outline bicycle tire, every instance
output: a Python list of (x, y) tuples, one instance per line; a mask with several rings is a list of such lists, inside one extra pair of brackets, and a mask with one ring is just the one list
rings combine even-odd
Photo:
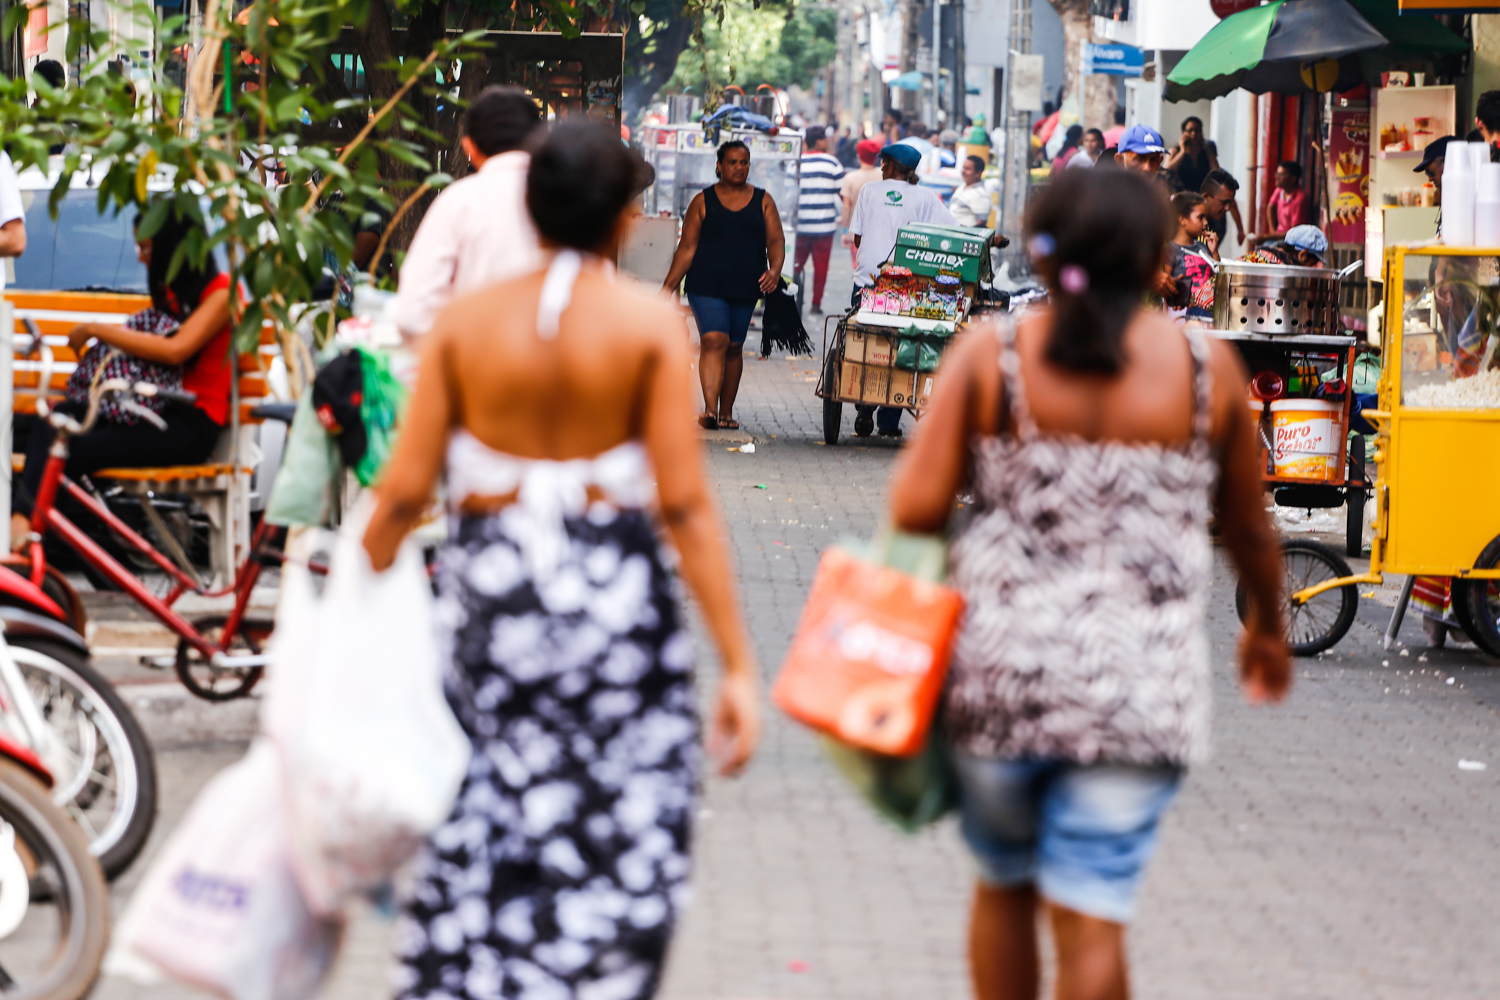
[[(125, 871), (143, 850), (155, 822), (158, 803), (158, 788), (153, 749), (140, 724), (116, 690), (82, 656), (58, 642), (34, 637), (16, 637), (10, 641), (11, 651), (44, 715), (70, 753), (71, 773), (55, 767), (53, 758), (47, 761), (54, 771), (55, 797), (67, 795), (59, 804), (81, 828), (107, 879), (113, 879)], [(89, 810), (103, 778), (113, 777), (117, 796), (101, 827)], [(105, 764), (97, 750), (88, 751), (90, 734), (70, 732), (80, 708), (109, 755)], [(58, 700), (70, 692), (74, 703), (70, 706)], [(73, 755), (74, 737), (85, 752)], [(46, 688), (39, 690), (35, 680), (45, 677)]]
[[(96, 859), (90, 853), (86, 837), (69, 816), (53, 802), (48, 790), (32, 774), (10, 760), (0, 758), (0, 821), (13, 827), (31, 880), (27, 916), (43, 908), (56, 909), (57, 943), (53, 949), (40, 949), (24, 934), (0, 941), (0, 962), (11, 975), (43, 956), (46, 964), (32, 982), (16, 982), (4, 995), (15, 1000), (78, 1000), (87, 995), (99, 975), (109, 938), (109, 899), (105, 879)], [(13, 941), (18, 954), (31, 961), (11, 962), (6, 944)]]
[[(197, 697), (212, 702), (228, 701), (248, 696), (264, 674), (263, 666), (218, 669), (205, 662), (199, 652), (184, 639), (179, 639), (176, 660), (176, 673), (185, 687)], [(244, 644), (249, 651), (259, 653), (263, 651), (264, 641), (274, 629), (274, 622), (255, 619), (244, 619), (235, 641)], [(195, 619), (191, 623), (201, 634), (212, 639), (216, 629), (221, 629), (228, 620), (224, 615), (213, 615)], [(221, 677), (228, 679), (230, 683), (224, 687), (215, 686)]]
[[(1282, 547), (1285, 583), (1287, 641), (1290, 651), (1296, 656), (1310, 656), (1329, 649), (1346, 635), (1354, 620), (1358, 602), (1357, 585), (1349, 584), (1323, 592), (1305, 605), (1294, 606), (1289, 598), (1293, 593), (1324, 581), (1353, 575), (1346, 561), (1332, 548), (1313, 541), (1299, 539), (1284, 541)], [(1236, 587), (1236, 611), (1243, 624), (1248, 614), (1248, 599), (1242, 584)]]
[[(1500, 581), (1485, 579), (1464, 580), (1466, 595), (1466, 608), (1469, 620), (1466, 624), (1477, 646), (1489, 656), (1500, 658)], [(1493, 569), (1500, 565), (1500, 535), (1488, 543), (1476, 561), (1474, 569)]]

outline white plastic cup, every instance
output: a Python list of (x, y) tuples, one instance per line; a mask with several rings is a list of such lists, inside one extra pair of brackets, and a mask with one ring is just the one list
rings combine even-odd
[(1473, 246), (1475, 215), (1475, 193), (1473, 176), (1466, 172), (1450, 178), (1445, 170), (1442, 198), (1442, 239), (1446, 246)]
[(1467, 142), (1475, 174), (1479, 174), (1483, 166), (1490, 163), (1491, 155), (1491, 148), (1486, 141)]
[(1474, 245), (1482, 247), (1500, 247), (1500, 197), (1496, 198), (1477, 200), (1475, 208)]
[(1476, 192), (1476, 203), (1488, 201), (1500, 201), (1500, 163), (1493, 163), (1486, 161), (1480, 165), (1477, 175)]

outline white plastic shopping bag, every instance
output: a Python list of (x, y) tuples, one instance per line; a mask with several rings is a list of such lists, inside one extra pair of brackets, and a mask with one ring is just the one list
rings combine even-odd
[(277, 627), (271, 646), (270, 688), (263, 716), (263, 730), (281, 751), (293, 833), (293, 866), (311, 906), (319, 913), (334, 913), (353, 895), (385, 883), (448, 816), (469, 763), (470, 743), (446, 704), (430, 583), (418, 549), (408, 541), (391, 568), (376, 574), (361, 543), (373, 497), (367, 495), (334, 540), (330, 571), (319, 595), (302, 556), (329, 539), (327, 533), (301, 538), (283, 573)]
[(118, 926), (108, 968), (140, 978), (157, 971), (230, 1000), (302, 1000), (313, 996), (336, 957), (343, 930), (342, 919), (315, 917), (305, 902), (290, 866), (288, 832), (276, 750), (263, 740), (255, 742), (246, 757), (217, 775), (204, 789), (144, 877)]

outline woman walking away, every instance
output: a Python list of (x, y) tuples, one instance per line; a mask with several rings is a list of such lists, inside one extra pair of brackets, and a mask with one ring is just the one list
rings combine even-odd
[(700, 758), (692, 678), (694, 656), (658, 533), (657, 517), (674, 545), (725, 665), (708, 738), (722, 774), (738, 772), (759, 739), (756, 672), (737, 606), (720, 519), (705, 482), (684, 377), (689, 367), (685, 323), (672, 307), (614, 280), (611, 262), (633, 219), (638, 159), (603, 125), (571, 121), (556, 126), (533, 152), (525, 196), (547, 258), (545, 269), (459, 298), (440, 313), (427, 339), (410, 411), (364, 540), (374, 568), (383, 570), (426, 507), (441, 474), (454, 512), (440, 571), (440, 615), (450, 632), (449, 700), (474, 745), (470, 768), (453, 813), (422, 854), (399, 934), (399, 996), (464, 1000), (527, 996), (632, 1000), (653, 995), (688, 882), (688, 843)]
[(743, 347), (757, 300), (777, 289), (785, 254), (785, 236), (775, 203), (764, 190), (748, 184), (750, 153), (744, 142), (733, 140), (718, 147), (717, 183), (694, 197), (684, 218), (682, 234), (663, 288), (674, 295), (686, 275), (686, 292), (700, 335), (699, 375), (705, 405), (697, 421), (705, 428), (739, 428), (732, 411), (743, 369)]
[(943, 366), (949, 374), (897, 474), (891, 507), (895, 526), (914, 533), (944, 531), (959, 489), (973, 489), (977, 510), (950, 549), (954, 579), (969, 604), (944, 695), (944, 722), (960, 781), (963, 833), (980, 866), (970, 932), (971, 968), (978, 1000), (1034, 1000), (1038, 990), (1037, 910), (1046, 910), (1055, 938), (1059, 1000), (1121, 1000), (1128, 995), (1123, 931), (1161, 819), (1187, 767), (1206, 754), (1210, 689), (1204, 615), (1212, 558), (1206, 523), (1212, 508), (1253, 607), (1239, 659), (1243, 691), (1250, 702), (1280, 701), (1290, 686), (1290, 666), (1282, 630), (1278, 546), (1264, 512), (1254, 433), (1243, 400), (1247, 375), (1231, 348), (1141, 306), (1172, 230), (1168, 206), (1152, 182), (1129, 171), (1065, 171), (1030, 203), (1026, 225), (1034, 266), (1049, 284), (1051, 305), (1012, 324), (970, 332)]

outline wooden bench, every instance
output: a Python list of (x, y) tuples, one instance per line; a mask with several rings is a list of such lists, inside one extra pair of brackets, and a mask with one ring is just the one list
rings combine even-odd
[[(188, 466), (108, 469), (93, 473), (92, 479), (113, 483), (149, 507), (153, 495), (168, 494), (190, 497), (203, 509), (211, 525), (210, 544), (211, 570), (214, 585), (227, 587), (250, 551), (250, 478), (260, 459), (253, 408), (270, 399), (265, 375), (279, 350), (270, 326), (263, 330), (258, 352), (243, 354), (236, 359), (238, 404), (207, 463)], [(78, 360), (67, 343), (67, 334), (80, 322), (96, 322), (121, 325), (131, 314), (152, 304), (148, 296), (82, 292), (32, 292), (7, 290), (4, 296), (15, 308), (13, 375), (14, 413), (35, 413), (41, 362), (37, 357), (20, 357), (31, 341), (21, 321), (29, 317), (38, 324), (55, 358), (48, 390), (54, 398), (60, 397)], [(13, 455), (13, 468), (19, 471), (20, 464)]]

